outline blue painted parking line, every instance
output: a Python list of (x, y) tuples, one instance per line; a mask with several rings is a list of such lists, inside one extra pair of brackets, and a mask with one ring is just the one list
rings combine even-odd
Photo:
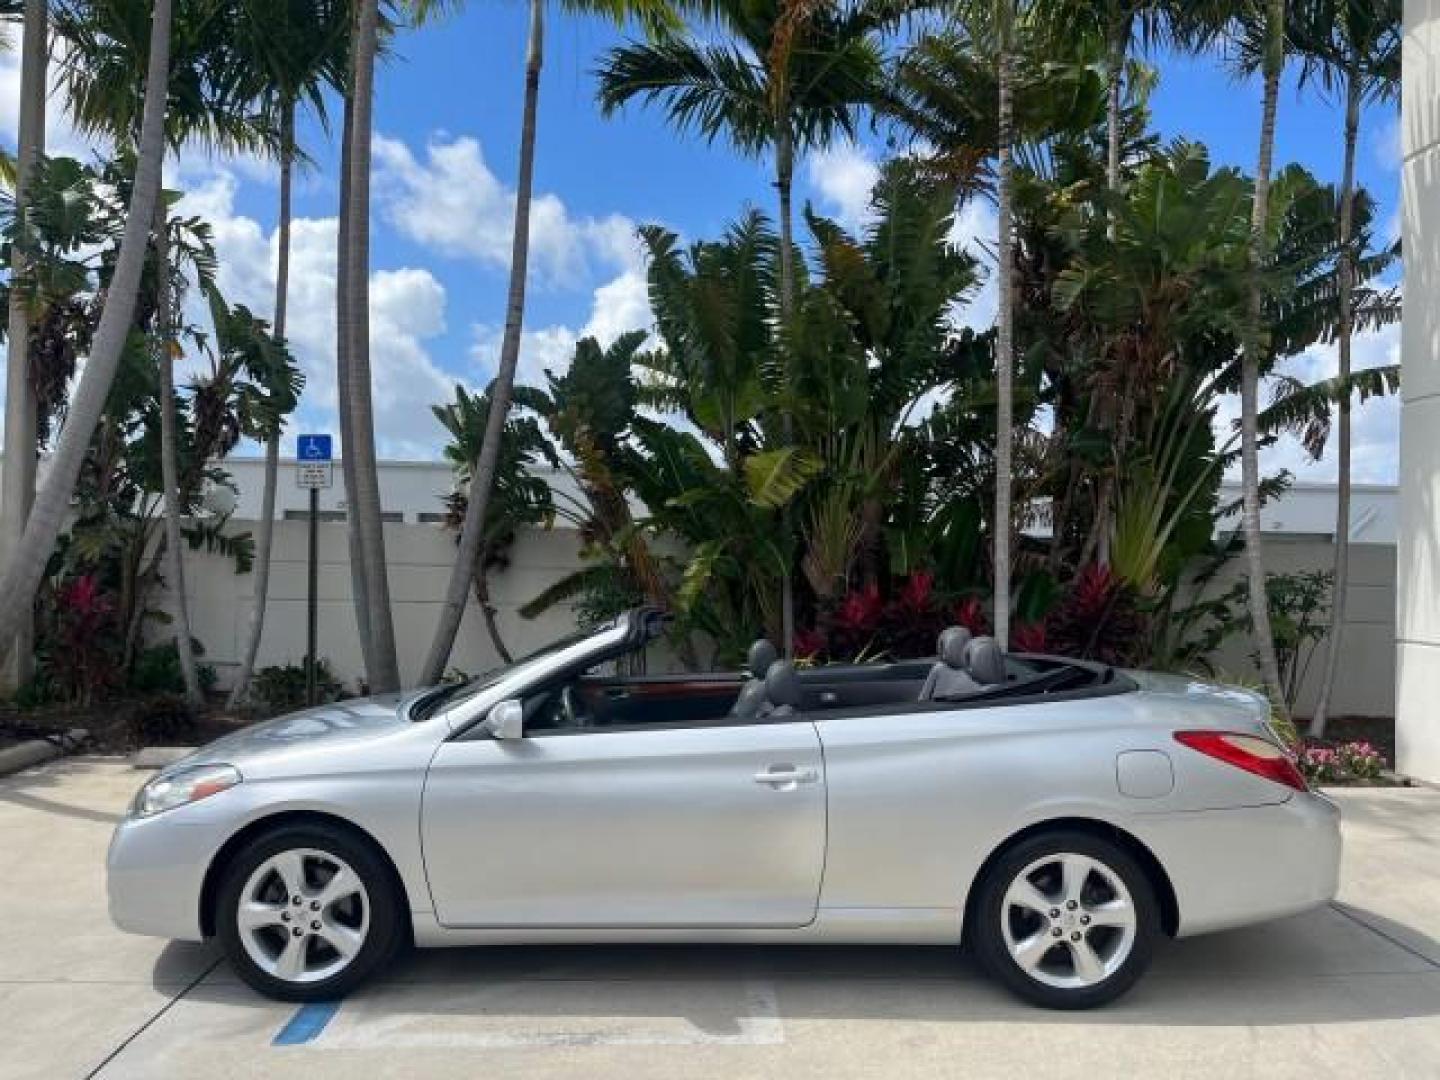
[(308, 1043), (316, 1039), (339, 1010), (340, 1002), (332, 1002), (307, 1004), (300, 1007), (274, 1038), (272, 1045), (279, 1046), (298, 1045)]

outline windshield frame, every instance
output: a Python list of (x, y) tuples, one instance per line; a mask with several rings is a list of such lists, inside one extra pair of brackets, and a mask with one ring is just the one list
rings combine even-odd
[(462, 682), (443, 684), (428, 690), (411, 705), (410, 718), (412, 722), (426, 722), (443, 712), (462, 705), (509, 678), (523, 675), (529, 668), (541, 663), (559, 651), (572, 647), (593, 637), (597, 631), (581, 631), (571, 633), (519, 659), (492, 669), (474, 678)]
[[(423, 721), (442, 716), (452, 728), (450, 738), (461, 737), (485, 716), (498, 701), (525, 695), (538, 686), (563, 675), (582, 672), (600, 663), (642, 647), (648, 642), (656, 610), (650, 607), (628, 610), (600, 627), (567, 635), (513, 664), (466, 683), (463, 690), (436, 700), (434, 708), (425, 710)], [(416, 703), (422, 707), (431, 698)]]

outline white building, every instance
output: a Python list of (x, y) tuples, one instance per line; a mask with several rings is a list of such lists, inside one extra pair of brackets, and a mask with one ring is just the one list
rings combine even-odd
[(1399, 600), (1396, 625), (1397, 769), (1419, 778), (1440, 782), (1440, 613), (1440, 294), (1440, 102), (1440, 0), (1406, 0), (1402, 100), (1402, 241), (1404, 252), (1405, 317), (1402, 332), (1403, 367), (1398, 558)]

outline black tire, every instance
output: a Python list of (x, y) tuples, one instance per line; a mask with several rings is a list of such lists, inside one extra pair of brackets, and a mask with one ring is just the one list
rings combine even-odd
[[(335, 1000), (347, 993), (391, 961), (408, 938), (404, 921), (406, 905), (388, 864), (369, 842), (342, 828), (318, 822), (312, 824), (282, 825), (247, 844), (225, 869), (217, 895), (215, 917), (217, 936), (229, 962), (245, 982), (264, 995), (281, 1001), (304, 1002)], [(245, 884), (260, 866), (275, 855), (295, 849), (308, 849), (338, 858), (355, 872), (363, 885), (370, 909), (363, 942), (346, 966), (333, 975), (310, 982), (297, 982), (277, 977), (256, 964), (245, 947), (236, 919)]]
[[(994, 979), (1023, 1000), (1045, 1008), (1068, 1010), (1088, 1009), (1108, 1003), (1129, 990), (1148, 968), (1162, 930), (1159, 905), (1149, 875), (1123, 846), (1087, 832), (1060, 830), (1033, 835), (1003, 852), (979, 884), (967, 937), (982, 968)], [(1069, 853), (1089, 857), (1120, 879), (1129, 893), (1134, 912), (1134, 936), (1127, 954), (1103, 980), (1084, 986), (1055, 987), (1024, 970), (1012, 954), (1006, 939), (1005, 919), (1030, 919), (1039, 932), (1050, 933), (1059, 928), (1055, 949), (1042, 954), (1051, 965), (1046, 973), (1053, 978), (1064, 978), (1066, 963), (1078, 974), (1066, 940), (1072, 932), (1081, 934), (1087, 944), (1096, 933), (1097, 950), (1108, 946), (1121, 954), (1110, 935), (1123, 932), (1103, 927), (1060, 926), (1017, 906), (1006, 912), (1005, 897), (1012, 883), (1028, 867), (1045, 858)], [(1012, 937), (1029, 936), (1030, 926), (1016, 930), (1011, 926)], [(1103, 878), (1091, 878), (1091, 889), (1104, 887)], [(1055, 909), (1065, 918), (1065, 905), (1062, 898)]]

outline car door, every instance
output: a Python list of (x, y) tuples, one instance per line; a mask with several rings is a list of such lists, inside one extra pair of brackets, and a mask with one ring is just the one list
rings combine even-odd
[(425, 863), (437, 917), (443, 925), (480, 927), (792, 927), (808, 924), (815, 917), (826, 845), (825, 779), (820, 744), (813, 724), (800, 718), (771, 724), (652, 724), (641, 728), (538, 731), (522, 739), (496, 740), (481, 734), (444, 743), (431, 763), (425, 787), (421, 829)]

